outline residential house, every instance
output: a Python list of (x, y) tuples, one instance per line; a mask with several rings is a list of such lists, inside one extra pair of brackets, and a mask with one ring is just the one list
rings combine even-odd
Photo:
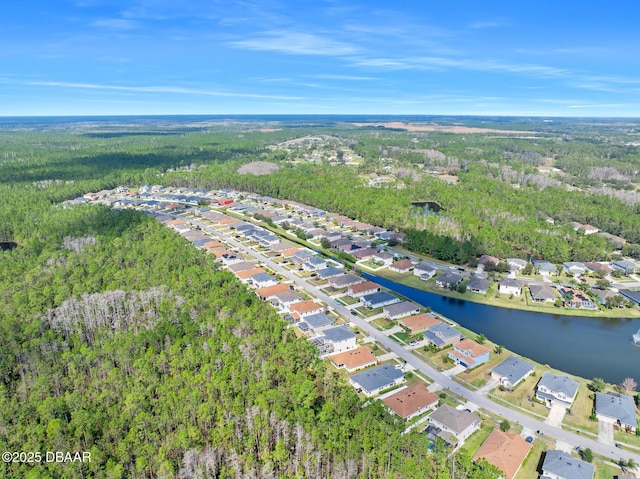
[(618, 291), (621, 295), (630, 301), (634, 302), (636, 305), (640, 305), (640, 291), (635, 290), (623, 289), (622, 289)]
[(230, 264), (228, 264), (228, 268), (231, 272), (236, 273), (242, 271), (251, 269), (256, 268), (256, 264), (249, 261), (245, 261), (244, 260)]
[(306, 271), (315, 271), (325, 269), (328, 267), (327, 261), (317, 256), (312, 256), (305, 261), (302, 266)]
[(408, 420), (436, 407), (439, 401), (439, 396), (435, 393), (429, 392), (425, 384), (417, 382), (383, 399), (384, 404), (394, 413), (406, 420)]
[(276, 285), (263, 288), (256, 289), (256, 293), (262, 301), (267, 300), (274, 298), (278, 294), (284, 292), (291, 291), (291, 286), (281, 283)]
[(440, 287), (447, 288), (452, 288), (456, 286), (462, 282), (463, 278), (459, 275), (451, 272), (448, 272), (436, 279), (435, 284)]
[(331, 328), (325, 329), (320, 336), (315, 337), (312, 341), (318, 348), (320, 355), (337, 353), (356, 348), (356, 333), (348, 329), (346, 325), (341, 325)]
[(436, 318), (432, 315), (428, 313), (422, 313), (414, 316), (405, 317), (398, 322), (401, 326), (408, 330), (409, 334), (413, 335), (421, 333), (425, 331), (430, 327), (442, 322)]
[(594, 301), (590, 298), (583, 292), (579, 290), (573, 288), (565, 287), (560, 287), (558, 290), (561, 295), (564, 299), (567, 306), (575, 308), (590, 309), (596, 309), (596, 305)]
[(347, 290), (347, 295), (354, 298), (372, 294), (380, 291), (381, 287), (377, 283), (370, 281), (366, 281), (366, 282), (349, 286)]
[(593, 465), (575, 458), (566, 452), (558, 450), (550, 450), (545, 453), (545, 457), (541, 468), (542, 472), (541, 478), (546, 479), (593, 479), (595, 470)]
[(371, 258), (374, 263), (387, 266), (392, 264), (394, 260), (394, 256), (389, 253), (385, 252), (377, 252)]
[(315, 254), (307, 249), (303, 249), (295, 253), (291, 258), (291, 260), (295, 263), (303, 263), (305, 262)]
[(602, 289), (593, 287), (590, 291), (597, 297), (597, 302), (602, 305), (606, 305), (608, 299), (614, 298), (614, 297), (618, 296), (618, 293), (614, 291), (606, 289)]
[(467, 338), (456, 343), (453, 350), (449, 352), (448, 357), (453, 360), (458, 364), (468, 369), (471, 369), (487, 362), (489, 359), (490, 352), (488, 348), (472, 340)]
[(400, 273), (404, 273), (409, 272), (411, 268), (413, 268), (413, 264), (410, 260), (406, 259), (398, 261), (397, 261), (391, 264), (389, 267), (390, 270), (393, 271)]
[(597, 262), (588, 262), (583, 264), (592, 272), (595, 273), (601, 273), (605, 275), (611, 274), (612, 270), (609, 266), (605, 264)]
[(420, 311), (420, 307), (414, 303), (407, 301), (397, 303), (393, 304), (383, 307), (383, 311), (384, 315), (387, 319), (392, 320), (399, 319), (408, 316), (418, 314)]
[(459, 410), (452, 407), (445, 403), (429, 415), (429, 426), (426, 431), (428, 437), (442, 437), (445, 441), (455, 447), (462, 444), (473, 432), (480, 428), (481, 420), (476, 414), (463, 410)]
[(290, 305), (288, 310), (292, 313), (297, 313), (298, 316), (302, 318), (315, 314), (319, 313), (323, 311), (323, 305), (314, 302), (310, 300), (305, 300)]
[(351, 286), (357, 284), (365, 282), (365, 279), (359, 276), (352, 274), (343, 274), (345, 275), (340, 275), (328, 280), (329, 285), (336, 289), (339, 289)]
[(547, 261), (539, 260), (532, 260), (533, 264), (536, 269), (541, 275), (546, 276), (557, 275), (558, 271), (555, 265)]
[(616, 270), (622, 271), (625, 275), (629, 275), (634, 273), (638, 269), (638, 265), (632, 261), (624, 259), (623, 260), (619, 260), (611, 262), (611, 267)]
[(557, 406), (561, 406), (566, 408), (570, 408), (577, 393), (579, 384), (571, 378), (565, 375), (557, 375), (547, 372), (541, 378), (536, 388), (536, 398), (545, 402), (548, 407)]
[(625, 239), (619, 236), (615, 235), (605, 232), (601, 232), (597, 234), (610, 242), (613, 246), (614, 248), (621, 249), (627, 242)]
[(376, 254), (377, 254), (377, 250), (373, 248), (365, 248), (361, 249), (349, 252), (356, 260), (367, 260), (371, 258)]
[(510, 269), (510, 271), (517, 272), (521, 271), (526, 267), (527, 261), (517, 258), (507, 258), (507, 260), (506, 261)]
[(333, 318), (323, 313), (317, 313), (310, 315), (306, 316), (300, 323), (305, 323), (308, 328), (300, 328), (308, 330), (310, 335), (314, 336), (318, 334), (325, 329), (336, 325), (335, 324)]
[(275, 276), (265, 272), (252, 275), (250, 279), (253, 287), (258, 288), (262, 288), (274, 285), (278, 283), (278, 282)]
[(555, 290), (548, 286), (544, 285), (530, 285), (529, 288), (532, 301), (539, 303), (550, 302), (554, 302), (557, 297)]
[[(296, 292), (287, 288), (286, 290), (273, 294), (270, 299), (270, 303), (281, 311), (289, 312), (289, 306), (297, 302), (302, 301), (302, 296)], [(268, 289), (266, 288), (261, 288), (261, 290)]]
[(257, 267), (249, 269), (240, 271), (235, 273), (236, 277), (238, 277), (243, 283), (247, 283), (250, 281), (251, 277), (257, 274), (266, 272), (263, 268)]
[(459, 331), (444, 323), (441, 322), (429, 327), (427, 331), (423, 334), (426, 341), (438, 348), (441, 348), (447, 345), (455, 343), (462, 340), (463, 336)]
[(400, 384), (404, 381), (404, 375), (403, 371), (389, 364), (384, 364), (374, 368), (365, 370), (350, 376), (349, 381), (356, 389), (360, 389), (365, 395), (370, 396), (376, 395), (381, 391)]
[(489, 280), (484, 279), (476, 277), (472, 277), (465, 288), (469, 291), (480, 294), (486, 294), (491, 284)]
[(430, 279), (437, 273), (437, 269), (430, 265), (424, 262), (421, 262), (414, 266), (414, 275), (419, 277), (424, 280)]
[(486, 439), (473, 457), (474, 462), (482, 458), (503, 472), (505, 479), (513, 479), (516, 475), (532, 447), (532, 445), (526, 441), (518, 434), (494, 429)]
[(393, 295), (387, 292), (380, 292), (362, 296), (361, 301), (365, 306), (371, 309), (380, 308), (392, 304), (400, 302), (400, 299)]
[(522, 284), (519, 280), (508, 278), (501, 278), (498, 283), (499, 285), (498, 290), (500, 294), (512, 295), (515, 297), (519, 297), (521, 293)]
[(585, 273), (588, 269), (586, 265), (580, 262), (563, 262), (563, 272), (574, 275), (575, 276), (579, 276)]
[(346, 274), (346, 270), (344, 269), (339, 268), (335, 267), (329, 267), (322, 270), (318, 271), (317, 276), (318, 274), (318, 278), (323, 279), (329, 279), (337, 276)]
[(331, 360), (336, 367), (340, 368), (344, 368), (349, 372), (353, 372), (377, 364), (378, 359), (372, 352), (368, 346), (362, 346), (355, 349), (342, 352), (331, 356)]
[(634, 397), (620, 394), (615, 394), (596, 392), (595, 397), (595, 410), (597, 419), (612, 424), (619, 429), (629, 432), (635, 432), (637, 428), (637, 417)]
[(500, 261), (499, 258), (493, 257), (485, 254), (480, 257), (478, 261), (478, 264), (483, 265), (487, 265), (489, 264), (493, 266), (497, 265)]
[(498, 380), (499, 384), (509, 389), (513, 389), (518, 384), (534, 372), (534, 365), (512, 355), (493, 369), (491, 373), (491, 377)]

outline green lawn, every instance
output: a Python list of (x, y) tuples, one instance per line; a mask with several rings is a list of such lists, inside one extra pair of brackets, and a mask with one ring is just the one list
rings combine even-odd
[(542, 441), (537, 439), (533, 441), (533, 446), (515, 477), (515, 479), (534, 479), (539, 477), (537, 470), (543, 452), (547, 450), (547, 445)]
[(596, 462), (594, 463), (596, 470), (595, 474), (594, 479), (610, 479), (618, 475), (622, 474), (620, 467), (607, 464), (600, 462)]
[(568, 427), (590, 432), (596, 434), (598, 433), (598, 423), (589, 419), (594, 405), (593, 394), (587, 387), (586, 383), (581, 383), (578, 389), (577, 395), (571, 408), (571, 415), (567, 414), (563, 420), (563, 424)]
[(405, 332), (398, 332), (393, 335), (395, 336), (406, 343), (407, 343), (411, 340), (410, 339), (409, 335)]
[[(634, 433), (630, 433), (619, 431), (614, 431), (614, 437), (615, 441), (632, 446), (635, 446), (636, 448), (640, 448), (640, 436), (638, 436)], [(633, 451), (636, 452), (638, 451)]]
[(547, 417), (549, 412), (549, 410), (543, 405), (536, 402), (529, 401), (535, 394), (535, 386), (539, 380), (543, 372), (536, 370), (535, 375), (531, 375), (519, 384), (511, 391), (501, 391), (497, 388), (493, 391), (493, 395), (513, 405), (531, 412), (540, 416)]
[(385, 318), (378, 318), (376, 319), (371, 321), (370, 324), (374, 325), (377, 329), (381, 330), (385, 330), (390, 328), (394, 326), (390, 321)]
[(493, 431), (494, 427), (486, 423), (484, 420), (481, 428), (473, 433), (470, 437), (466, 439), (464, 445), (461, 447), (468, 452), (473, 456), (478, 450), (482, 444), (490, 434)]
[(359, 303), (359, 298), (353, 298), (349, 296), (345, 295), (339, 298), (339, 300), (348, 305), (352, 305), (358, 303)]

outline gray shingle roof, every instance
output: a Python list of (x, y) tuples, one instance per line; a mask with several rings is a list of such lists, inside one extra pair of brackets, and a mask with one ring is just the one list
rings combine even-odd
[(383, 364), (383, 365), (370, 369), (364, 371), (350, 376), (351, 380), (359, 385), (364, 389), (368, 391), (373, 391), (393, 384), (405, 374), (402, 371), (389, 364)]
[(458, 410), (446, 404), (444, 404), (437, 409), (429, 416), (432, 420), (436, 421), (445, 426), (456, 434), (460, 434), (471, 425), (475, 422), (479, 422), (480, 418), (473, 413), (462, 410)]
[(347, 340), (356, 337), (356, 334), (348, 329), (346, 325), (342, 325), (334, 328), (327, 329), (322, 332), (323, 336), (330, 342), (338, 342)]
[(317, 328), (331, 324), (335, 324), (332, 318), (323, 313), (318, 313), (306, 317), (304, 320), (311, 328)]
[(543, 463), (542, 468), (544, 474), (550, 473), (562, 478), (569, 479), (593, 479), (595, 469), (594, 466), (586, 462), (575, 459), (565, 452), (557, 450), (551, 450), (546, 452), (545, 458)]
[(397, 303), (383, 307), (384, 312), (388, 312), (391, 317), (404, 314), (408, 315), (417, 310), (419, 311), (420, 307), (414, 303), (407, 301)]
[(513, 385), (522, 379), (527, 374), (534, 369), (534, 366), (530, 363), (514, 356), (511, 356), (498, 365), (493, 370), (494, 373), (502, 377), (506, 378), (509, 383)]
[(547, 388), (547, 389), (556, 393), (562, 393), (569, 398), (573, 398), (577, 391), (579, 384), (574, 380), (568, 376), (562, 375), (556, 375), (548, 372), (543, 375), (538, 384), (538, 387), (543, 386)]
[(618, 395), (596, 392), (595, 403), (596, 413), (600, 414), (620, 420), (621, 424), (637, 427), (637, 420), (635, 408), (635, 403), (633, 397), (624, 395)]

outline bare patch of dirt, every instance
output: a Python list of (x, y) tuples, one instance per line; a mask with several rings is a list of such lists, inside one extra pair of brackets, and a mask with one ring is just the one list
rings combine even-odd
[(352, 123), (356, 126), (368, 126), (401, 129), (418, 132), (430, 132), (434, 131), (443, 132), (464, 134), (477, 133), (492, 133), (515, 134), (534, 134), (537, 132), (513, 130), (504, 130), (484, 128), (457, 126), (446, 126), (408, 123), (400, 122), (387, 122), (383, 123)]
[(266, 175), (271, 174), (276, 172), (281, 168), (276, 164), (274, 163), (258, 161), (259, 162), (252, 162), (241, 166), (237, 171), (240, 174), (251, 174), (257, 176)]

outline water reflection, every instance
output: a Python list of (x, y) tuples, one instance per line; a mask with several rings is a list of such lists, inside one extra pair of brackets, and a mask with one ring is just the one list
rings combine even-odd
[(602, 318), (540, 313), (495, 307), (442, 296), (415, 289), (364, 273), (364, 276), (450, 318), (466, 328), (484, 335), (496, 343), (536, 361), (587, 378), (601, 377), (609, 382), (618, 384), (626, 377), (633, 377), (640, 383), (640, 349), (634, 346), (632, 337), (640, 327), (640, 318)]

